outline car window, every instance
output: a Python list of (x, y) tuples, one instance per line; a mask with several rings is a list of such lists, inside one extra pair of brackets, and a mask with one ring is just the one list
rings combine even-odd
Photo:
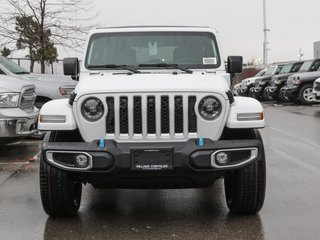
[(293, 64), (289, 64), (284, 66), (283, 67), (279, 73), (280, 74), (284, 74), (289, 73), (293, 66)]
[(266, 72), (265, 75), (272, 75), (274, 72), (276, 68), (277, 67), (269, 67)]
[(266, 71), (267, 70), (262, 69), (264, 70), (259, 71), (255, 76), (256, 77), (260, 77), (264, 75), (265, 75)]
[(280, 73), (283, 67), (284, 66), (278, 66), (274, 74), (277, 75)]
[(28, 71), (12, 61), (2, 56), (0, 56), (0, 63), (7, 69), (11, 72), (16, 74), (27, 73), (28, 73)]
[(183, 65), (189, 68), (216, 68), (220, 66), (221, 62), (215, 37), (212, 33), (206, 32), (127, 32), (125, 33), (99, 33), (92, 35), (89, 44), (85, 63), (86, 67), (90, 66), (109, 65), (114, 64), (121, 65), (136, 66), (155, 63), (163, 63)]
[(312, 61), (308, 61), (304, 62), (299, 71), (300, 72), (305, 72), (309, 71), (313, 63), (313, 59)]

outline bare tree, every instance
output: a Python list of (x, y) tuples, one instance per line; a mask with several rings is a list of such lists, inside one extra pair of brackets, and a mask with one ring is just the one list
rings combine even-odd
[(85, 24), (94, 17), (80, 18), (86, 13), (90, 11), (93, 4), (93, 0), (6, 0), (8, 3), (8, 7), (0, 9), (0, 36), (6, 40), (2, 44), (15, 43), (22, 37), (16, 30), (15, 24), (18, 17), (31, 18), (37, 25), (37, 32), (35, 37), (37, 46), (36, 50), (39, 55), (39, 59), (41, 66), (41, 72), (45, 72), (45, 66), (46, 42), (48, 42), (48, 32), (50, 32), (50, 41), (56, 46), (60, 46), (64, 48), (75, 50), (83, 44), (86, 33), (93, 25)]

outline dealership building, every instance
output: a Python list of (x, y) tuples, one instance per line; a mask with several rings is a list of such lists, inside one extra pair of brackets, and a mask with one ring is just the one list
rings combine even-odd
[(314, 58), (320, 58), (320, 40), (319, 42), (315, 42), (314, 45)]

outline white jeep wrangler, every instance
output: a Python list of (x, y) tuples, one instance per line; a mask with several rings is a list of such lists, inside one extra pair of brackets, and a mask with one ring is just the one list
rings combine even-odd
[(83, 184), (89, 183), (98, 188), (130, 188), (134, 189), (175, 188), (203, 188), (212, 186), (215, 180), (224, 178), (227, 204), (232, 213), (243, 214), (255, 214), (262, 208), (265, 192), (265, 160), (263, 142), (257, 129), (265, 127), (263, 108), (260, 103), (252, 98), (234, 97), (230, 91), (230, 74), (242, 72), (242, 57), (229, 57), (226, 71), (216, 31), (210, 28), (196, 27), (119, 27), (98, 29), (90, 32), (84, 59), (80, 66), (78, 59), (70, 58), (64, 60), (64, 72), (79, 81), (74, 93), (69, 100), (53, 100), (43, 106), (39, 119), (39, 129), (48, 132), (43, 144), (40, 171), (41, 196), (44, 209), (50, 216), (58, 217), (75, 215), (79, 209)]

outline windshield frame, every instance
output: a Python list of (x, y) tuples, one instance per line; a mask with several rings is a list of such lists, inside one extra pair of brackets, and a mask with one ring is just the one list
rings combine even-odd
[(266, 71), (266, 69), (263, 69), (261, 70), (257, 73), (256, 74), (254, 77), (261, 77), (265, 75)]
[[(109, 71), (112, 69), (95, 69), (89, 68), (90, 64), (88, 64), (88, 60), (90, 53), (90, 47), (96, 36), (106, 35), (115, 36), (124, 36), (129, 35), (127, 36), (145, 35), (160, 34), (175, 35), (173, 34), (182, 35), (187, 35), (194, 34), (207, 36), (211, 38), (214, 44), (217, 57), (217, 64), (177, 64), (177, 66), (187, 69), (200, 69), (198, 70), (207, 69), (219, 69), (222, 64), (221, 56), (218, 42), (216, 37), (214, 33), (207, 31), (151, 31), (132, 31), (128, 32), (101, 32), (92, 34), (89, 38), (85, 55), (84, 67), (89, 71), (96, 70), (104, 70)], [(140, 63), (135, 64), (137, 65), (126, 65), (126, 66), (134, 69), (147, 70), (155, 70), (164, 69), (168, 70), (168, 68), (162, 67), (139, 67)]]

